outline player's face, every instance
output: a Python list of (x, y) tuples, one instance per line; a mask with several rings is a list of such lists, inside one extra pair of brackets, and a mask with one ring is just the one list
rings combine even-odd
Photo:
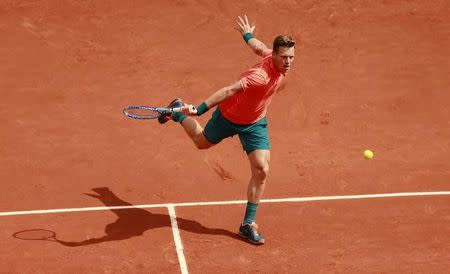
[(279, 72), (284, 73), (288, 72), (289, 71), (294, 60), (295, 54), (295, 48), (293, 47), (288, 48), (286, 47), (280, 47), (277, 53), (274, 51), (272, 55), (273, 62), (275, 67)]

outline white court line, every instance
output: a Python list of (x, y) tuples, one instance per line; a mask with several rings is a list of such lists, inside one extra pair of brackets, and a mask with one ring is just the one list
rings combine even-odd
[[(143, 208), (159, 208), (178, 207), (201, 206), (220, 205), (243, 204), (248, 202), (245, 200), (233, 200), (231, 201), (198, 202), (163, 204), (148, 204), (140, 205), (122, 206), (100, 207), (69, 208), (59, 209), (36, 210), (20, 211), (0, 212), (0, 217), (9, 216), (43, 214), (65, 213), (91, 211), (103, 211), (124, 209)], [(302, 202), (336, 200), (365, 199), (379, 198), (400, 197), (427, 196), (431, 196), (450, 195), (450, 191), (439, 191), (435, 192), (410, 192), (394, 193), (374, 194), (352, 195), (330, 196), (303, 197), (291, 198), (269, 199), (264, 199), (259, 202), (261, 203), (277, 203)]]
[(175, 210), (175, 207), (172, 205), (168, 205), (168, 210), (170, 217), (173, 235), (176, 247), (180, 268), (182, 274), (188, 274), (188, 270), (185, 257), (184, 254), (184, 250), (181, 239), (180, 233), (178, 227)]
[[(175, 207), (203, 206), (218, 205), (243, 204), (247, 202), (246, 200), (235, 200), (233, 201), (198, 202), (185, 203), (163, 204), (151, 204), (143, 205), (123, 206), (101, 207), (70, 208), (60, 209), (38, 210), (4, 212), (0, 212), (0, 216), (10, 216), (25, 215), (40, 214), (63, 213), (71, 212), (94, 211), (101, 211), (138, 208), (160, 208), (167, 207), (170, 217), (172, 230), (181, 272), (183, 274), (188, 274), (188, 270), (183, 247), (175, 213)], [(450, 191), (441, 191), (437, 192), (413, 192), (393, 193), (375, 194), (353, 195), (329, 196), (304, 197), (292, 198), (266, 199), (259, 201), (262, 203), (280, 203), (299, 202), (318, 201), (337, 200), (360, 199), (399, 197), (427, 196), (450, 195)]]

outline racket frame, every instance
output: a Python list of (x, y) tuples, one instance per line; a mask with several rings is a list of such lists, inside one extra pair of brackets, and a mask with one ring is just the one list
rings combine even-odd
[[(170, 114), (176, 112), (182, 112), (182, 107), (168, 108), (161, 107), (143, 106), (135, 106), (131, 105), (133, 106), (128, 106), (125, 108), (123, 110), (124, 115), (134, 119), (145, 120), (152, 119), (156, 119), (162, 116), (163, 115)], [(127, 110), (137, 110), (135, 109), (150, 110), (155, 112), (159, 115), (153, 116), (155, 117), (142, 116), (129, 113)], [(190, 109), (191, 113), (196, 113), (197, 109), (193, 106), (191, 104)]]

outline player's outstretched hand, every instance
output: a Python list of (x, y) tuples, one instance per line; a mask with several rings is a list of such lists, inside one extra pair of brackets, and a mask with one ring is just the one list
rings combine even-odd
[(253, 33), (255, 29), (255, 25), (252, 26), (249, 22), (249, 21), (246, 15), (245, 14), (243, 19), (239, 16), (238, 15), (238, 19), (236, 22), (237, 26), (233, 27), (238, 31), (241, 32), (242, 35), (246, 33)]
[(192, 116), (197, 115), (197, 108), (193, 105), (187, 104), (185, 103), (182, 108), (182, 112), (186, 115), (188, 115)]

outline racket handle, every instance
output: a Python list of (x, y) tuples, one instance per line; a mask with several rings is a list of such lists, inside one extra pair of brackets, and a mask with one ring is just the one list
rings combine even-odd
[[(197, 113), (197, 109), (196, 107), (192, 105), (188, 105), (189, 110), (189, 114), (195, 114)], [(183, 111), (183, 107), (175, 107), (177, 108), (172, 108), (172, 112), (181, 112)]]

